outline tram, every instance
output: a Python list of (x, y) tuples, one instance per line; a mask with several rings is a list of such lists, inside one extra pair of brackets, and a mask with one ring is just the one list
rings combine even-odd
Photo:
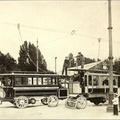
[[(40, 101), (45, 105), (51, 106), (54, 107), (58, 105), (58, 100), (61, 99), (66, 99), (69, 93), (68, 92), (67, 84), (66, 82), (67, 76), (63, 75), (51, 74), (35, 74), (29, 73), (31, 74), (23, 73), (7, 73), (5, 74), (0, 74), (0, 105), (3, 102), (7, 101), (13, 104), (17, 107), (20, 108), (24, 108), (28, 106), (30, 104), (35, 104), (39, 97), (40, 97)], [(62, 84), (61, 82), (62, 80)]]
[[(77, 74), (73, 75), (72, 74), (70, 85), (69, 84), (70, 93), (75, 93), (79, 94), (77, 93), (83, 94), (86, 98), (88, 100), (96, 105), (101, 104), (99, 103), (104, 103), (108, 100), (109, 86), (109, 74), (106, 72), (101, 71), (97, 71), (81, 69), (71, 69), (71, 71), (73, 71)], [(113, 92), (116, 93), (118, 92), (118, 89), (120, 89), (120, 76), (114, 74), (113, 77)]]

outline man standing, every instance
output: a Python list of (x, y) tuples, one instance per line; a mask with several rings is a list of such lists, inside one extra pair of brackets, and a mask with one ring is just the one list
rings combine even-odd
[(112, 101), (114, 106), (113, 107), (113, 114), (118, 116), (118, 107), (119, 101), (118, 100), (118, 96), (119, 95), (115, 94), (114, 99)]

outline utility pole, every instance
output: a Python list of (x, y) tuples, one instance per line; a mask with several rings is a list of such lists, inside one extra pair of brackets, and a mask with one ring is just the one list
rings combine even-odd
[(57, 62), (57, 57), (55, 57), (55, 75), (57, 72), (57, 64), (56, 66)]
[(100, 51), (100, 46), (101, 38), (98, 38), (99, 47), (98, 48), (98, 57), (97, 61), (99, 61), (99, 57)]
[(39, 71), (38, 66), (38, 38), (36, 42), (37, 44), (37, 45), (36, 51), (37, 57), (36, 61), (37, 59), (36, 63), (37, 61), (36, 71), (38, 72)]
[(109, 28), (108, 26), (109, 36), (109, 58), (108, 56), (109, 62), (109, 102), (107, 108), (107, 112), (112, 112), (113, 110), (113, 105), (112, 101), (114, 96), (113, 89), (113, 62), (112, 47), (112, 28), (113, 30), (112, 26), (112, 22), (111, 7), (111, 0), (108, 0), (108, 22)]

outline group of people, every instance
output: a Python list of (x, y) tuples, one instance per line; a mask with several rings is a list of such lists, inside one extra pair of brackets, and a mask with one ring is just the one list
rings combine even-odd
[(75, 62), (72, 54), (69, 54), (69, 57), (65, 57), (65, 59), (63, 64), (62, 75), (64, 74), (64, 71), (66, 76), (67, 74), (67, 68), (71, 67), (80, 66), (81, 64), (81, 68), (84, 68), (84, 56), (80, 53), (82, 52), (78, 52), (78, 55), (76, 57), (76, 64)]

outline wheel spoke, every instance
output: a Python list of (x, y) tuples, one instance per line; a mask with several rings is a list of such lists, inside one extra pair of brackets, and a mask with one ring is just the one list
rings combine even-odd
[(58, 100), (57, 96), (50, 96), (48, 99), (48, 106), (50, 107), (54, 107), (58, 105)]
[(27, 107), (28, 103), (28, 98), (24, 96), (21, 96), (17, 98), (16, 97), (15, 102), (17, 107), (19, 108), (23, 108)]
[(76, 106), (76, 108), (81, 109), (85, 108), (87, 104), (87, 101), (85, 97), (81, 96), (77, 99)]

